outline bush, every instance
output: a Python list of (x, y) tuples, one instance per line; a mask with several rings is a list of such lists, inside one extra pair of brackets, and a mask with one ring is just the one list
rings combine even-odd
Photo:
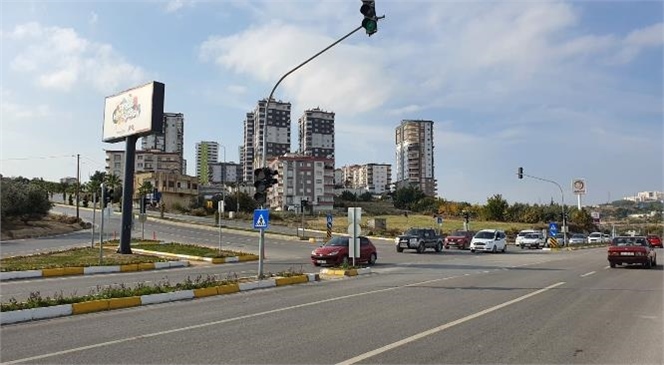
[(53, 204), (49, 200), (48, 193), (44, 188), (19, 178), (15, 179), (2, 179), (2, 186), (0, 198), (0, 214), (2, 219), (9, 218), (19, 218), (24, 219), (37, 218), (41, 218), (47, 215)]
[(196, 208), (191, 210), (191, 215), (195, 216), (204, 217), (208, 215), (205, 209), (206, 208)]

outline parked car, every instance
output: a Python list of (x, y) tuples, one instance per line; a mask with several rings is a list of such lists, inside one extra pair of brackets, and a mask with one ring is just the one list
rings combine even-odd
[(515, 239), (515, 245), (520, 247), (521, 241), (525, 236), (526, 234), (533, 233), (541, 233), (541, 231), (533, 230), (521, 230), (517, 235)]
[(443, 238), (437, 234), (435, 230), (430, 228), (411, 228), (395, 239), (396, 251), (401, 253), (405, 249), (415, 249), (419, 253), (423, 253), (428, 248), (433, 248), (437, 252), (442, 251), (443, 245)]
[(647, 235), (646, 238), (650, 244), (654, 247), (656, 247), (663, 248), (663, 244), (661, 239), (659, 236), (655, 235)]
[(520, 241), (519, 245), (521, 249), (529, 248), (534, 248), (536, 249), (545, 247), (545, 239), (541, 233), (536, 232), (534, 233), (527, 233)]
[(611, 268), (615, 268), (617, 265), (630, 264), (641, 264), (646, 268), (650, 268), (657, 265), (656, 258), (656, 252), (645, 236), (618, 236), (613, 239), (608, 248), (608, 260)]
[[(345, 263), (352, 263), (352, 258), (349, 257), (349, 237), (344, 237), (338, 236), (331, 239), (321, 246), (311, 252), (311, 258), (312, 262), (315, 266), (326, 265), (341, 265)], [(356, 263), (367, 263), (371, 265), (375, 264), (377, 257), (377, 250), (373, 243), (366, 237), (360, 235), (359, 239), (360, 243), (360, 257), (356, 259)]]
[(480, 251), (489, 251), (494, 253), (498, 251), (505, 252), (507, 248), (506, 239), (506, 235), (504, 231), (498, 230), (488, 229), (477, 232), (471, 241), (470, 248), (471, 252)]
[(449, 249), (451, 246), (455, 246), (459, 249), (468, 249), (471, 241), (475, 233), (474, 231), (467, 231), (459, 230), (461, 231), (456, 231), (447, 236), (444, 240), (445, 249)]
[(583, 234), (572, 234), (571, 238), (570, 236), (569, 239), (569, 243), (570, 245), (574, 245), (585, 244), (587, 241), (587, 237)]
[(596, 243), (602, 243), (603, 241), (603, 234), (600, 232), (592, 232), (592, 233), (588, 235), (587, 242), (587, 243), (591, 244)]

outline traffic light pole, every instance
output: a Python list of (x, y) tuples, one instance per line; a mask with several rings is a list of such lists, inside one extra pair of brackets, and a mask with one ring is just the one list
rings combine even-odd
[(531, 178), (542, 181), (548, 182), (556, 185), (559, 189), (561, 193), (562, 207), (562, 219), (563, 241), (564, 239), (563, 245), (569, 247), (569, 243), (567, 239), (567, 221), (565, 213), (564, 193), (561, 185), (554, 181), (534, 176), (523, 173), (522, 175)]
[[(262, 128), (263, 132), (262, 154), (261, 159), (261, 165), (263, 168), (267, 167), (267, 122), (269, 106), (276, 89), (285, 78), (309, 62), (347, 38), (364, 27), (359, 26), (314, 55), (294, 68), (289, 71), (280, 78), (271, 91), (266, 101), (264, 120)], [(265, 241), (265, 234), (264, 229), (260, 229), (259, 244), (258, 277), (259, 279), (263, 277), (264, 245)], [(260, 208), (266, 208), (264, 204)], [(381, 19), (385, 16), (378, 18)]]

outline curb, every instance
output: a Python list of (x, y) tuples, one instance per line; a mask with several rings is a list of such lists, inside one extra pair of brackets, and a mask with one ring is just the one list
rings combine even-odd
[(362, 268), (360, 269), (351, 269), (347, 270), (333, 269), (321, 269), (320, 274), (322, 276), (344, 277), (348, 276), (348, 277), (361, 275), (372, 274), (371, 268)]
[(232, 256), (220, 258), (212, 258), (181, 254), (176, 254), (164, 252), (155, 251), (151, 251), (133, 248), (132, 251), (138, 254), (143, 254), (147, 255), (164, 257), (186, 259), (184, 260), (203, 261), (215, 264), (230, 263), (235, 262), (254, 261), (258, 260), (258, 255), (250, 254), (243, 255), (237, 256)]
[(53, 277), (81, 275), (90, 275), (106, 273), (129, 272), (138, 271), (168, 269), (172, 268), (189, 266), (189, 261), (176, 261), (149, 263), (141, 263), (120, 265), (104, 266), (72, 267), (55, 268), (36, 270), (12, 271), (0, 272), (0, 281), (20, 279)]
[(190, 290), (183, 290), (171, 292), (120, 298), (103, 299), (77, 303), (11, 311), (0, 312), (0, 324), (3, 325), (34, 320), (52, 318), (103, 311), (161, 303), (200, 298), (218, 295), (230, 294), (245, 291), (311, 282), (320, 281), (320, 274), (305, 274), (296, 276), (271, 278), (264, 280), (231, 284)]

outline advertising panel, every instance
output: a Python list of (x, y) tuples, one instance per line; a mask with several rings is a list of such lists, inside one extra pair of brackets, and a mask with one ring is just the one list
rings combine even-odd
[(150, 83), (127, 90), (115, 95), (106, 97), (105, 103), (102, 140), (105, 142), (117, 142), (123, 140), (126, 136), (136, 135), (140, 136), (162, 131), (164, 102), (164, 84), (159, 82), (150, 82)]
[(586, 194), (586, 184), (584, 179), (576, 179), (572, 181), (572, 187), (574, 194), (578, 195), (582, 195)]

